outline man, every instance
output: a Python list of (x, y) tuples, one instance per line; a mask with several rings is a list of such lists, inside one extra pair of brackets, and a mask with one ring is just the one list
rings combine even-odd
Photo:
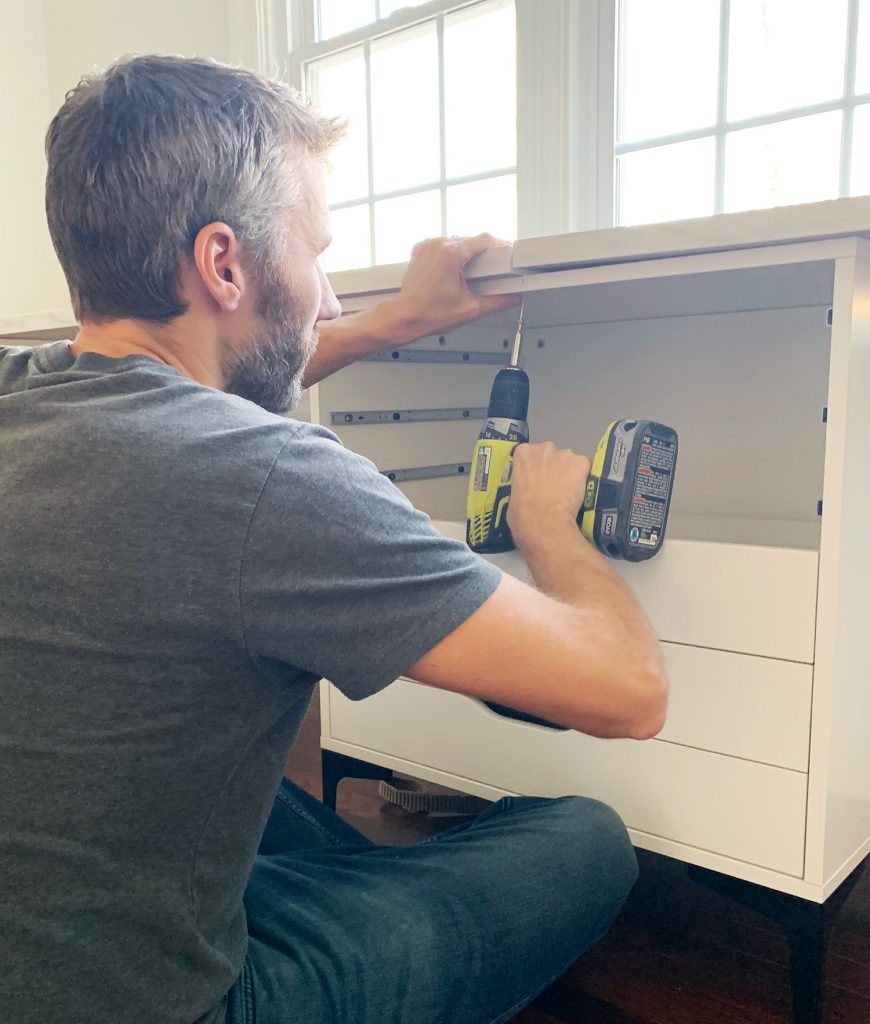
[(252, 74), (193, 59), (143, 57), (122, 63), (72, 91), (48, 132), (47, 214), (81, 328), (74, 342), (0, 351), (0, 507), (5, 537), (0, 556), (0, 778), (0, 1004), (7, 1024), (261, 1024), (506, 1021), (606, 931), (635, 878), (636, 863), (623, 826), (612, 810), (584, 798), (501, 800), (467, 827), (406, 850), (376, 847), (280, 776), (316, 680), (325, 675), (353, 699), (365, 698), (406, 673), (427, 684), (507, 704), (599, 736), (650, 737), (662, 726), (666, 689), (656, 639), (632, 595), (575, 528), (589, 461), (545, 443), (518, 450), (510, 526), (541, 591), (503, 576), (460, 544), (446, 541), (369, 462), (346, 451), (328, 431), (279, 416), (309, 383), (375, 347), (400, 344), (516, 301), (472, 296), (461, 267), (493, 240), (432, 240), (416, 248), (400, 295), (345, 321), (317, 258), (330, 241), (321, 164), (339, 129), (302, 106), (286, 87)]

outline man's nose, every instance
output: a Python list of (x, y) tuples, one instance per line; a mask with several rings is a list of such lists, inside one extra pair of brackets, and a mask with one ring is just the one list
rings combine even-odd
[(321, 292), (321, 299), (317, 319), (319, 321), (330, 320), (339, 317), (341, 313), (341, 306), (334, 292), (327, 276), (321, 267), (318, 266)]

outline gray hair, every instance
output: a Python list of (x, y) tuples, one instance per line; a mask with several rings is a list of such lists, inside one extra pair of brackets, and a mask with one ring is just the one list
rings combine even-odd
[(84, 77), (69, 93), (47, 132), (46, 210), (51, 237), (69, 286), (74, 312), (79, 320), (103, 321), (124, 318), (166, 322), (186, 311), (177, 283), (180, 263), (191, 256), (194, 239), (203, 225), (221, 220), (233, 228), (253, 266), (275, 260), (305, 199), (297, 169), (304, 157), (323, 157), (345, 128), (337, 119), (319, 116), (287, 85), (244, 70), (205, 60), (166, 56), (142, 56), (121, 60), (102, 74)]

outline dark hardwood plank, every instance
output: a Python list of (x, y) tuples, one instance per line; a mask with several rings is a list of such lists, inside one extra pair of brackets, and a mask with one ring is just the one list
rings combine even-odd
[(667, 942), (629, 924), (617, 924), (603, 942), (569, 969), (563, 977), (564, 983), (654, 1021), (664, 1024), (779, 1024), (787, 1019), (789, 994), (783, 976), (772, 983), (768, 967), (750, 958), (727, 959), (710, 954), (710, 948), (693, 937), (674, 937)]
[[(533, 1005), (520, 1012), (513, 1020), (515, 1024), (532, 1024), (539, 1020), (573, 1024), (650, 1024), (650, 1018), (646, 1016), (638, 1016), (581, 990), (556, 982), (541, 994)], [(534, 1015), (544, 1012), (543, 1019)]]
[[(533, 1004), (522, 1011), (516, 1016), (512, 1020), (511, 1024), (563, 1024), (564, 1018), (553, 1016), (540, 1008), (537, 1004)], [(607, 1024), (607, 1022), (596, 1022), (596, 1024)]]

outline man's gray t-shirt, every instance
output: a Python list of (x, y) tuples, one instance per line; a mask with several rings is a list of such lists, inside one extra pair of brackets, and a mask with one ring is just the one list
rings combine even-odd
[(500, 574), (459, 543), (445, 540), (368, 461), (347, 451), (329, 431), (266, 413), (251, 403), (193, 382), (169, 367), (141, 355), (116, 360), (88, 352), (74, 362), (66, 341), (32, 349), (0, 349), (0, 1005), (0, 1017), (11, 1024), (180, 1024), (222, 1019), (222, 999), (241, 969), (246, 946), (243, 890), (289, 750), (317, 679), (325, 675), (354, 700), (383, 688), (469, 616), (495, 590)]

